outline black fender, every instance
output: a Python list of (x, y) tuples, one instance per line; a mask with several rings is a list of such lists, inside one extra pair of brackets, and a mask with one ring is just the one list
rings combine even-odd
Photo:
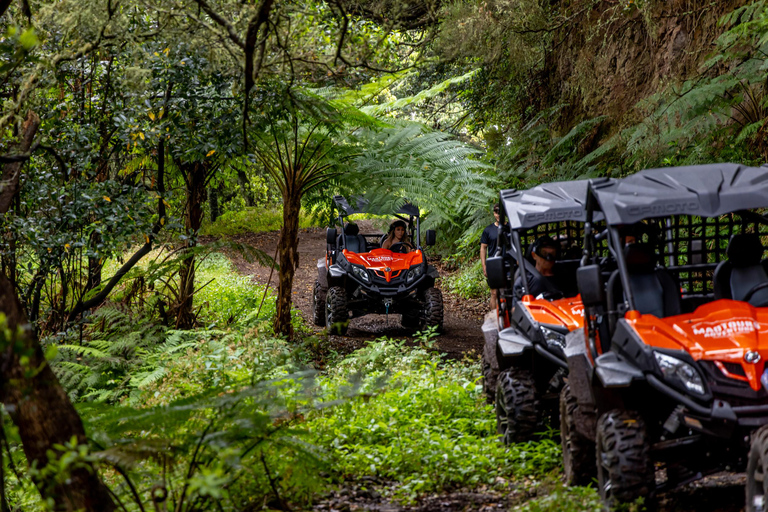
[(318, 282), (321, 288), (326, 290), (329, 288), (328, 277), (328, 270), (326, 266), (326, 258), (319, 258), (317, 261)]

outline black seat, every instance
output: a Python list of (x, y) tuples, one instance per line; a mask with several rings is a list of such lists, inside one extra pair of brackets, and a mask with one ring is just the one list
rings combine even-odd
[[(758, 234), (751, 233), (749, 234), (738, 234), (731, 237), (726, 252), (728, 259), (719, 263), (715, 270), (713, 278), (714, 299), (725, 299), (743, 300), (751, 289), (760, 283), (768, 282), (768, 273), (763, 262), (761, 261), (764, 250)], [(757, 291), (748, 301), (754, 305), (768, 304), (768, 288)]]
[(362, 253), (367, 252), (366, 240), (363, 236), (359, 235), (359, 227), (353, 223), (349, 223), (345, 226), (344, 230), (346, 241), (346, 245), (344, 248), (348, 251), (356, 253)]
[[(660, 318), (681, 314), (681, 305), (679, 289), (674, 279), (667, 269), (656, 265), (657, 257), (651, 245), (642, 243), (635, 243), (625, 246), (624, 253), (631, 287), (636, 309), (643, 314), (651, 314)], [(612, 309), (617, 311), (620, 304), (624, 302), (623, 287), (618, 269), (609, 278), (607, 286), (608, 299)]]

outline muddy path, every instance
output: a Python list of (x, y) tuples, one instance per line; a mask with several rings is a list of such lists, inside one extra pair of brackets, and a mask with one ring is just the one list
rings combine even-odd
[[(482, 350), (483, 339), (481, 329), (482, 319), (488, 305), (480, 301), (466, 301), (444, 292), (444, 332), (437, 340), (438, 349), (453, 358), (461, 358), (466, 355), (479, 357)], [(317, 276), (316, 261), (325, 256), (325, 229), (311, 228), (299, 231), (299, 266), (294, 277), (293, 296), (294, 305), (300, 310), (306, 324), (318, 334), (324, 329), (312, 325), (312, 289)], [(400, 326), (400, 315), (368, 315), (351, 320), (346, 336), (329, 336), (329, 343), (336, 352), (349, 353), (364, 345), (366, 341), (382, 337), (411, 339), (413, 331)], [(240, 255), (232, 251), (226, 251), (241, 274), (253, 276), (256, 281), (264, 285), (269, 281), (274, 290), (277, 285), (277, 275), (273, 274), (270, 282), (270, 269), (253, 262), (248, 262)], [(278, 232), (249, 233), (229, 238), (235, 242), (250, 245), (274, 257), (278, 239)], [(211, 240), (207, 236), (202, 243)], [(436, 264), (440, 268), (439, 260)]]

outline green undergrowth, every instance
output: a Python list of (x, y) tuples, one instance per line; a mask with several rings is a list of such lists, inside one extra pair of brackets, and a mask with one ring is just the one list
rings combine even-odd
[(472, 263), (461, 265), (458, 271), (443, 278), (443, 285), (446, 290), (457, 295), (462, 298), (466, 299), (477, 298), (488, 298), (490, 294), (486, 279), (482, 270), (482, 264), (478, 258)]
[(411, 502), (423, 494), (464, 487), (471, 488), (483, 485), (504, 489), (514, 480), (524, 477), (545, 475), (555, 470), (560, 460), (560, 446), (552, 438), (506, 447), (500, 442), (495, 431), (495, 419), (491, 407), (484, 403), (479, 383), (480, 367), (473, 361), (449, 361), (424, 347), (414, 348), (392, 340), (385, 339), (372, 342), (331, 368), (319, 383), (330, 395), (349, 393), (349, 382), (355, 382), (361, 395), (311, 420), (308, 426), (316, 437), (316, 442), (328, 450), (334, 466), (342, 478), (354, 479), (368, 475), (393, 482), (392, 495), (397, 500)]
[[(200, 231), (200, 235), (227, 236), (249, 233), (275, 231), (280, 230), (283, 224), (282, 211), (278, 209), (270, 209), (254, 207), (247, 207), (241, 210), (228, 212), (217, 218), (215, 222), (204, 224)], [(318, 225), (308, 216), (301, 212), (298, 226), (303, 229)]]
[[(214, 277), (215, 281), (199, 290), (195, 304), (204, 308), (208, 327), (185, 331), (172, 329), (117, 306), (103, 308), (89, 319), (82, 332), (57, 341), (58, 353), (52, 364), (83, 418), (92, 445), (59, 447), (45, 470), (65, 476), (78, 461), (97, 461), (105, 481), (130, 511), (153, 509), (149, 490), (160, 486), (170, 494), (168, 510), (209, 510), (310, 509), (336, 485), (359, 482), (364, 476), (376, 476), (387, 498), (410, 504), (426, 494), (482, 487), (504, 492), (557, 478), (561, 451), (551, 432), (543, 433), (537, 441), (505, 447), (497, 438), (493, 410), (483, 400), (477, 360), (450, 361), (434, 350), (434, 333), (423, 333), (415, 344), (384, 338), (373, 341), (345, 358), (331, 358), (322, 374), (313, 369), (313, 347), (326, 341), (311, 337), (291, 342), (275, 337), (267, 327), (273, 315), (273, 300), (268, 294), (262, 314), (254, 316), (263, 290), (237, 274), (225, 257), (213, 255), (197, 268), (201, 284)], [(41, 510), (28, 474), (9, 476), (14, 504), (25, 504), (24, 510)], [(8, 430), (16, 468), (26, 467), (17, 432)], [(589, 495), (568, 489), (575, 508), (589, 502)], [(555, 510), (542, 498), (527, 510)], [(134, 495), (126, 479), (140, 492)]]
[[(538, 491), (541, 496), (532, 499), (512, 509), (513, 512), (601, 512), (605, 510), (596, 489), (588, 487), (568, 487), (559, 482), (552, 485), (542, 485)], [(641, 509), (635, 508), (630, 510), (636, 512)]]

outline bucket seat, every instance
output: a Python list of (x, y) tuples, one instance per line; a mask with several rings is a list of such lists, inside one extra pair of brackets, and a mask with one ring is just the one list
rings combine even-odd
[[(713, 278), (714, 296), (715, 300), (724, 298), (738, 300), (744, 300), (747, 295), (753, 288), (762, 283), (768, 283), (768, 273), (765, 262), (761, 261), (764, 249), (758, 234), (751, 233), (747, 234), (739, 234), (732, 236), (726, 250), (727, 260), (720, 262), (715, 270)], [(755, 306), (768, 304), (768, 287), (755, 292), (748, 301)]]
[(359, 235), (359, 227), (353, 223), (349, 223), (345, 226), (344, 231), (346, 241), (345, 250), (356, 253), (362, 253), (367, 252), (366, 240), (363, 236)]

